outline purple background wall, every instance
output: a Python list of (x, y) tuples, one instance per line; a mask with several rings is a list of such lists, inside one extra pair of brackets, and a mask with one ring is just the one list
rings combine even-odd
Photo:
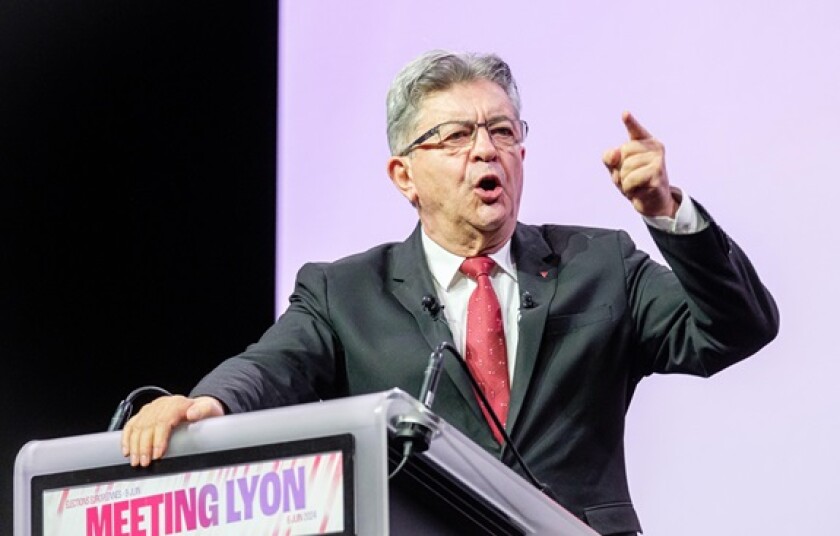
[(332, 260), (383, 241), (402, 240), (412, 229), (417, 216), (386, 178), (385, 95), (390, 79), (404, 63), (430, 47), (497, 52), (511, 64), (523, 95), (523, 117), (530, 122), (522, 221), (561, 222), (626, 228), (642, 247), (658, 258), (641, 220), (614, 188), (600, 162), (601, 151), (625, 140), (619, 113), (628, 108), (666, 144), (671, 181), (698, 199), (749, 253), (781, 306), (782, 328), (779, 338), (755, 357), (709, 380), (684, 377), (654, 377), (642, 383), (629, 413), (627, 444), (631, 489), (647, 536), (840, 534), (836, 512), (840, 433), (840, 353), (836, 348), (837, 259), (834, 216), (837, 201), (836, 158), (840, 144), (840, 31), (840, 5), (833, 1), (729, 2), (526, 2), (429, 0), (422, 2), (316, 0), (281, 2), (277, 302), (277, 312), (284, 310), (296, 270), (307, 260)]

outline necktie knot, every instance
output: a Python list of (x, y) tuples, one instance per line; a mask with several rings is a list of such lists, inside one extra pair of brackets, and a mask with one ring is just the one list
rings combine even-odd
[(467, 258), (461, 263), (460, 271), (472, 279), (476, 279), (481, 275), (488, 275), (496, 263), (490, 258), (486, 256), (479, 256)]

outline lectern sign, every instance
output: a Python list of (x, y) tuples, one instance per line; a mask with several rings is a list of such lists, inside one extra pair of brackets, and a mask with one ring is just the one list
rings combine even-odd
[[(265, 457), (272, 449), (266, 446), (190, 456), (189, 471), (163, 467), (167, 474), (155, 474), (142, 470), (131, 470), (135, 477), (105, 480), (92, 474), (86, 476), (90, 484), (54, 487), (47, 480), (41, 488), (40, 507), (43, 535), (126, 536), (204, 535), (289, 535), (352, 534), (352, 472), (347, 470), (352, 464), (352, 445), (348, 444), (332, 450), (316, 450), (318, 439), (277, 445), (275, 449), (298, 451), (305, 450), (306, 454), (278, 457)], [(243, 461), (224, 465), (209, 464), (223, 459)], [(98, 468), (99, 473), (106, 469), (125, 471), (125, 468)], [(179, 463), (178, 459), (165, 459), (161, 462)], [(321, 448), (337, 446), (321, 444)], [(325, 439), (334, 441), (337, 436)]]

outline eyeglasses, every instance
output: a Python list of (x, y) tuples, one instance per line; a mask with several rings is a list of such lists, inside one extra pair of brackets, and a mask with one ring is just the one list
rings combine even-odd
[(514, 146), (523, 142), (528, 132), (528, 126), (525, 121), (506, 117), (497, 117), (482, 123), (470, 121), (453, 121), (445, 122), (435, 126), (424, 133), (400, 152), (398, 156), (406, 156), (415, 149), (426, 143), (457, 152), (474, 144), (479, 127), (485, 127), (494, 145), (498, 148)]

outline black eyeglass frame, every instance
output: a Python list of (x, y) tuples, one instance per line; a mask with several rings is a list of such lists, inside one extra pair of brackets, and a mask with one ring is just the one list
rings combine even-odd
[(431, 128), (422, 134), (411, 143), (402, 151), (397, 155), (401, 157), (405, 157), (415, 149), (419, 147), (430, 138), (438, 133), (441, 128), (447, 125), (455, 124), (464, 125), (470, 125), (474, 127), (473, 133), (469, 141), (474, 143), (479, 127), (485, 127), (488, 131), (492, 141), (492, 135), (489, 131), (490, 127), (504, 120), (507, 120), (520, 125), (521, 137), (515, 142), (518, 144), (522, 143), (527, 136), (529, 127), (525, 120), (517, 119), (502, 116), (496, 117), (482, 123), (471, 121), (447, 121), (439, 124)]

